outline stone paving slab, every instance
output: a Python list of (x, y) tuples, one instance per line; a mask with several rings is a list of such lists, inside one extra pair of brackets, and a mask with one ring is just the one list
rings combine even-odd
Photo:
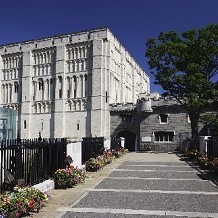
[(120, 166), (116, 169), (121, 169), (121, 170), (125, 169), (130, 170), (140, 170), (144, 171), (148, 170), (157, 171), (178, 171), (176, 172), (181, 171), (197, 171), (194, 168), (185, 166), (181, 167), (175, 166), (155, 166), (139, 165), (123, 165), (121, 166)]
[(176, 162), (180, 163), (184, 161), (181, 161), (179, 155), (174, 154), (160, 153), (143, 153), (131, 152), (130, 154), (129, 152), (128, 159), (127, 157), (126, 161), (134, 161), (145, 162), (143, 161), (150, 162)]
[(189, 194), (177, 194), (155, 193), (144, 193), (126, 192), (101, 191), (97, 192), (90, 192), (73, 207), (78, 208), (106, 208), (121, 209), (144, 210), (149, 210), (180, 211), (187, 212), (218, 213), (218, 195)]
[(172, 211), (142, 210), (119, 209), (111, 209), (85, 208), (59, 208), (59, 213), (60, 211), (64, 212), (65, 210), (65, 215), (61, 217), (63, 218), (76, 217), (105, 217), (110, 217), (115, 218), (119, 217), (136, 218), (143, 217), (147, 218), (149, 217), (154, 218), (159, 217), (176, 218), (174, 217), (182, 218), (186, 217), (193, 218), (202, 218), (207, 217), (212, 218), (217, 218), (218, 214), (216, 213), (206, 213), (192, 212)]
[[(103, 213), (93, 213), (95, 212), (90, 213), (74, 212), (68, 212), (61, 218), (85, 218), (83, 217), (90, 218), (96, 218), (94, 217), (101, 218), (175, 218), (175, 216), (174, 215), (170, 216), (166, 215), (145, 215), (139, 214), (135, 215), (129, 214), (121, 214)], [(176, 218), (187, 218), (187, 216), (176, 216)]]
[(114, 170), (108, 175), (111, 177), (130, 177), (147, 178), (163, 178), (186, 179), (198, 179), (202, 178), (200, 176), (201, 174), (196, 171), (190, 172), (170, 172), (152, 171), (143, 171), (125, 170)]
[(96, 189), (105, 189), (109, 187), (111, 188), (109, 189), (122, 189), (126, 190), (130, 189), (143, 190), (161, 190), (182, 191), (201, 191), (214, 192), (218, 191), (217, 187), (213, 185), (212, 185), (210, 181), (205, 181), (201, 180), (197, 181), (185, 180), (155, 180), (149, 179), (151, 180), (135, 179), (126, 179), (118, 178), (120, 179), (112, 178), (105, 178), (101, 183), (96, 186)]
[(127, 161), (123, 162), (120, 166), (131, 165), (144, 165), (142, 166), (146, 165), (150, 166), (151, 165), (155, 165), (170, 166), (189, 166), (189, 164), (187, 162), (183, 161), (167, 162), (159, 162), (155, 161), (151, 162), (145, 160), (143, 161)]

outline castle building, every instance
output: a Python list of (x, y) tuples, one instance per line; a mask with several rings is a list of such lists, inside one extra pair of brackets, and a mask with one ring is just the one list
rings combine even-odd
[(130, 103), (135, 104), (141, 93), (150, 94), (150, 82), (149, 78), (143, 70), (136, 62), (111, 32), (108, 28), (100, 28), (80, 32), (15, 43), (0, 46), (0, 107), (13, 108), (17, 113), (17, 130), (21, 138), (37, 138), (40, 131), (44, 138), (68, 137), (75, 138), (102, 136), (107, 137), (111, 135), (110, 118), (110, 104), (125, 104)]
[[(187, 110), (174, 99), (172, 98), (165, 98), (161, 97), (158, 93), (152, 93), (148, 95), (142, 94), (141, 95), (136, 104), (124, 104), (126, 105), (117, 104), (111, 105), (111, 136), (114, 137), (118, 136), (125, 138), (125, 147), (132, 151), (139, 150), (144, 151), (148, 150), (162, 152), (171, 152), (177, 150), (184, 150), (188, 146), (188, 142), (191, 136), (191, 125), (189, 117)], [(202, 125), (199, 123), (199, 129), (202, 129)]]

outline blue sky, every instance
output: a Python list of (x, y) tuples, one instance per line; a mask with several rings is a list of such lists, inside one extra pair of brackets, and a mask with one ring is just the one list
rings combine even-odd
[(0, 13), (0, 44), (5, 44), (61, 34), (64, 33), (69, 33), (101, 27), (107, 26), (147, 73), (151, 79), (151, 91), (157, 91), (162, 92), (162, 89), (158, 86), (153, 85), (154, 78), (151, 74), (144, 55), (146, 50), (146, 41), (152, 37), (156, 38), (160, 32), (167, 32), (173, 30), (179, 32), (183, 32), (190, 29), (196, 29), (204, 27), (209, 24), (213, 24), (218, 23), (218, 0), (106, 0), (40, 0), (34, 1), (28, 0), (2, 0), (0, 3), (1, 12)]

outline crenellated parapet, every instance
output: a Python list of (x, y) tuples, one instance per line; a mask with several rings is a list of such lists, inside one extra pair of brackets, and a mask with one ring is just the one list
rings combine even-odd
[(118, 111), (122, 112), (126, 112), (135, 111), (137, 110), (137, 105), (132, 103), (123, 104), (119, 103), (118, 104), (114, 104), (110, 106), (110, 111), (118, 112)]
[(123, 104), (122, 103), (112, 104), (110, 106), (110, 111), (135, 111), (140, 112), (149, 113), (153, 112), (154, 109), (158, 107), (167, 107), (175, 105), (178, 105), (178, 102), (174, 99), (170, 97), (163, 97), (161, 96), (157, 93), (153, 93), (149, 94), (141, 94), (140, 99), (139, 97), (136, 104), (129, 103)]

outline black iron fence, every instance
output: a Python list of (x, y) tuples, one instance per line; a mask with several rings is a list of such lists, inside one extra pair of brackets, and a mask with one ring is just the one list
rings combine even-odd
[(27, 185), (28, 184), (33, 185), (51, 177), (57, 169), (61, 168), (65, 168), (66, 151), (66, 147), (67, 143), (66, 139), (44, 139), (42, 140), (37, 139), (33, 140), (12, 140), (8, 141), (4, 140), (1, 142), (0, 153), (0, 182), (1, 192), (5, 182), (7, 176), (9, 175), (16, 180), (23, 179)]
[(111, 149), (116, 149), (114, 150), (121, 148), (121, 138), (119, 137), (113, 137), (115, 138), (111, 138)]
[(104, 150), (104, 137), (96, 137), (94, 138), (84, 137), (82, 143), (82, 164), (83, 164), (87, 161), (92, 157), (95, 157), (102, 154)]
[(218, 157), (218, 137), (214, 137), (212, 138), (213, 137), (209, 138), (210, 139), (206, 140), (207, 152), (207, 156), (210, 157)]

